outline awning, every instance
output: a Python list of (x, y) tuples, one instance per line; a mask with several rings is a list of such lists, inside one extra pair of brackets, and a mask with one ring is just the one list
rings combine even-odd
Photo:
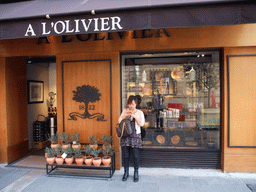
[(245, 24), (256, 23), (256, 2), (233, 0), (34, 0), (32, 1), (24, 1), (16, 3), (0, 4), (0, 39), (32, 38), (45, 36), (64, 35), (70, 35), (91, 33), (112, 32), (149, 29), (171, 28), (207, 26)]

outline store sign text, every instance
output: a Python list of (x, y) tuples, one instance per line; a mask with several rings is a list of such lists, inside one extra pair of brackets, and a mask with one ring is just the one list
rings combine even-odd
[[(59, 35), (61, 34), (66, 35), (68, 34), (85, 33), (89, 31), (98, 32), (103, 32), (121, 30), (124, 28), (121, 25), (121, 18), (117, 16), (114, 17), (95, 18), (91, 19), (85, 19), (67, 20), (54, 22), (46, 23), (48, 22), (43, 22), (41, 23), (42, 29), (42, 31), (40, 35), (44, 36), (46, 35), (50, 35), (54, 33)], [(36, 36), (39, 34), (36, 34), (32, 24), (29, 24), (25, 33), (24, 36)]]
[[(79, 34), (74, 36), (63, 35), (62, 38), (62, 43), (69, 43), (76, 39), (79, 41), (84, 42), (89, 41), (91, 38), (93, 41), (108, 40), (112, 40), (116, 37), (122, 40), (128, 32), (124, 31), (122, 32), (118, 32), (114, 33), (114, 34), (109, 32), (105, 35), (102, 33), (98, 33), (90, 34), (92, 33), (86, 34), (82, 34), (84, 35)], [(146, 29), (144, 30), (137, 31), (137, 30), (132, 31), (132, 39), (136, 39), (143, 38), (141, 39), (155, 37), (157, 38), (162, 37), (162, 33), (163, 34), (167, 37), (172, 37), (166, 29), (157, 29), (154, 34), (151, 30), (152, 29)], [(42, 42), (45, 42), (47, 44), (51, 43), (50, 42), (48, 38), (49, 37), (39, 37), (37, 44), (42, 44)]]

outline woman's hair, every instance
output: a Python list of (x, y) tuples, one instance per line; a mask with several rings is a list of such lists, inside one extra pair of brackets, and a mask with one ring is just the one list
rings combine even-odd
[(131, 104), (133, 100), (134, 100), (136, 104), (136, 97), (134, 95), (130, 95), (127, 101), (127, 105)]

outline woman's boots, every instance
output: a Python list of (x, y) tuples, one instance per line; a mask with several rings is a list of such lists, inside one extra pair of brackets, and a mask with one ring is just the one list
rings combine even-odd
[[(124, 168), (124, 174), (122, 180), (122, 181), (126, 181), (128, 179), (129, 175), (129, 166), (128, 168)], [(139, 181), (138, 168), (134, 168), (134, 182), (138, 182)]]
[(124, 174), (122, 180), (122, 181), (126, 181), (128, 179), (129, 175), (129, 167), (125, 167), (124, 170)]
[(134, 182), (138, 182), (139, 181), (138, 168), (134, 168)]

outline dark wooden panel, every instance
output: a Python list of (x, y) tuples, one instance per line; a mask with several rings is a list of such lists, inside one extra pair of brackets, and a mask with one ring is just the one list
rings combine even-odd
[[(143, 167), (155, 167), (182, 168), (197, 168), (216, 169), (220, 169), (220, 151), (195, 150), (163, 149), (141, 149), (140, 154), (140, 166)], [(130, 166), (133, 166), (133, 160), (131, 157)]]

